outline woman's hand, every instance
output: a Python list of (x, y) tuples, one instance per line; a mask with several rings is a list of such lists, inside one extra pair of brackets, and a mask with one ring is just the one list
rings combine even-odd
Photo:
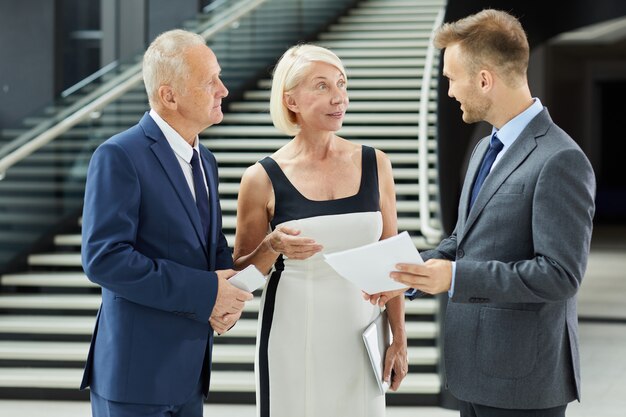
[(387, 350), (385, 357), (385, 361), (383, 373), (383, 379), (390, 384), (390, 389), (393, 391), (397, 391), (402, 381), (408, 373), (408, 366), (407, 345), (406, 340), (398, 340), (394, 339), (394, 340)]
[(269, 234), (267, 240), (269, 248), (274, 252), (282, 254), (288, 258), (300, 260), (306, 259), (314, 255), (322, 250), (323, 246), (319, 245), (312, 239), (303, 237), (299, 237), (300, 232), (301, 231), (285, 227), (279, 227)]

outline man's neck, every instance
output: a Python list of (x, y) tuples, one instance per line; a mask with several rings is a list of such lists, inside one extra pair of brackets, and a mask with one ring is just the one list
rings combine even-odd
[(196, 139), (199, 132), (196, 132), (175, 113), (162, 108), (153, 107), (153, 110), (171, 127), (188, 143), (193, 147), (195, 144)]
[(521, 87), (516, 89), (507, 89), (498, 99), (494, 100), (493, 107), (494, 113), (488, 122), (498, 129), (530, 107), (534, 103), (527, 85)]

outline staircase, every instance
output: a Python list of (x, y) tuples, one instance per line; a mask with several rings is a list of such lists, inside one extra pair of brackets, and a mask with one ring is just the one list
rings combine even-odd
[[(88, 160), (96, 146), (110, 136), (137, 122), (147, 107), (146, 93), (139, 87), (113, 106), (109, 106), (90, 126), (86, 124), (43, 148), (9, 173), (14, 182), (0, 182), (3, 199), (14, 189), (33, 188), (33, 197), (12, 197), (27, 213), (3, 219), (0, 212), (0, 221), (29, 221), (35, 229), (49, 220), (49, 209), (38, 205), (37, 195), (54, 192), (66, 195), (73, 220), (65, 224), (65, 233), (56, 235), (49, 251), (28, 255), (28, 271), (0, 276), (0, 398), (87, 399), (89, 393), (77, 391), (100, 299), (99, 289), (83, 275), (80, 263), (80, 225), (76, 209), (80, 204)], [(350, 106), (340, 136), (383, 150), (392, 160), (396, 185), (399, 231), (408, 230), (419, 249), (430, 246), (421, 232), (419, 213), (418, 158), (418, 127), (421, 85), (429, 39), (437, 15), (445, 0), (365, 0), (319, 37), (318, 44), (332, 49), (344, 62), (349, 79)], [(229, 104), (222, 124), (210, 127), (201, 136), (202, 143), (214, 152), (220, 167), (220, 195), (222, 203), (224, 228), (228, 241), (233, 244), (239, 181), (244, 169), (289, 141), (272, 127), (268, 111), (270, 79), (262, 79), (238, 101)], [(398, 392), (387, 394), (388, 404), (437, 405), (441, 382), (438, 375), (437, 321), (438, 303), (433, 297), (406, 303), (406, 324), (409, 343), (409, 374)], [(254, 347), (260, 296), (259, 292), (254, 300), (248, 303), (241, 320), (229, 333), (216, 337), (210, 402), (254, 403)], [(436, 77), (433, 78), (428, 106), (428, 207), (434, 218), (438, 218), (435, 127), (436, 119)], [(1, 243), (19, 239), (19, 235), (0, 228)], [(73, 182), (55, 185), (57, 176), (72, 172)], [(229, 52), (214, 46), (218, 58)]]

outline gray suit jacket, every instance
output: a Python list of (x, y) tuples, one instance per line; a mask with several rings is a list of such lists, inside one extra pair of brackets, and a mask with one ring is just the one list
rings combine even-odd
[(488, 146), (489, 137), (484, 138), (475, 148), (470, 161), (460, 200), (457, 224), (453, 233), (434, 250), (423, 253), (424, 259), (439, 258), (456, 260), (456, 279), (454, 292), (446, 311), (444, 348), (447, 386), (456, 397), (462, 400), (494, 407), (518, 409), (547, 408), (565, 404), (580, 397), (580, 379), (576, 295), (586, 269), (594, 213), (595, 177), (589, 161), (574, 141), (551, 120), (545, 108), (527, 126), (488, 176), (470, 213), (468, 207), (473, 182)]

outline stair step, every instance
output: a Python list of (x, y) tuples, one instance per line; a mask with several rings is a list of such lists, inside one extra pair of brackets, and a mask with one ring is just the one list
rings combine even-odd
[[(0, 295), (0, 308), (11, 309), (45, 310), (52, 309), (77, 310), (91, 310), (95, 311), (100, 307), (101, 297), (99, 294), (92, 295), (92, 294), (87, 295), (83, 294), (77, 295), (41, 294), (32, 294), (26, 295), (13, 294), (9, 295)], [(260, 297), (257, 297), (245, 303), (244, 312), (251, 313), (258, 313), (260, 305)], [(422, 310), (433, 307), (428, 305), (423, 305)]]
[[(0, 181), (0, 192), (15, 192), (17, 191), (21, 193), (30, 192), (43, 192), (51, 194), (56, 193), (70, 192), (73, 193), (84, 191), (84, 181), (76, 182), (64, 182), (36, 181), (32, 181)], [(66, 155), (71, 158), (76, 156), (73, 155)]]
[[(337, 134), (344, 137), (409, 137), (417, 139), (418, 131), (418, 126), (344, 126)], [(203, 137), (267, 137), (272, 138), (281, 133), (273, 126), (252, 125), (246, 126), (223, 126), (214, 126), (204, 132)], [(433, 135), (436, 133), (434, 127), (429, 126), (430, 134)]]
[[(36, 388), (59, 389), (69, 389), (76, 390), (80, 384), (83, 371), (79, 369), (55, 368), (4, 368), (0, 376), (0, 387), (7, 388)], [(211, 392), (255, 392), (255, 383), (254, 372), (248, 371), (211, 371)], [(435, 394), (440, 391), (440, 377), (436, 374), (423, 373), (419, 374), (407, 374), (397, 394)], [(391, 396), (397, 393), (390, 392)]]
[[(220, 171), (227, 165), (232, 164), (243, 164), (247, 167), (253, 164), (276, 151), (280, 146), (268, 149), (261, 144), (258, 146), (251, 146), (247, 149), (253, 150), (256, 148), (265, 150), (257, 152), (238, 152), (234, 151), (230, 152), (215, 151), (216, 158), (221, 166)], [(418, 154), (416, 149), (411, 152), (403, 153), (388, 153), (387, 155), (394, 166), (397, 164), (418, 164)], [(437, 159), (433, 148), (427, 156), (428, 162), (432, 164)], [(375, 148), (388, 152), (394, 148), (385, 150), (385, 146), (377, 146), (373, 144)], [(229, 142), (231, 140), (224, 140), (222, 142)], [(417, 176), (413, 180), (418, 181)], [(219, 139), (214, 142), (220, 142)], [(223, 145), (229, 145), (227, 143)]]
[(3, 196), (0, 205), (3, 207), (27, 207), (32, 209), (36, 208), (38, 209), (49, 210), (57, 206), (66, 205), (78, 205), (83, 203), (83, 196), (64, 196), (62, 200), (55, 196), (30, 196), (26, 197), (20, 196)]
[[(418, 100), (420, 97), (420, 89), (387, 89), (385, 90), (349, 90), (349, 94), (350, 100), (391, 100), (395, 101), (402, 100)], [(244, 100), (265, 100), (269, 101), (270, 97), (270, 90), (252, 90), (244, 93)], [(431, 96), (435, 96), (437, 91), (431, 91)]]
[[(404, 113), (395, 114), (391, 113), (352, 113), (347, 112), (344, 122), (344, 126), (349, 126), (355, 124), (398, 124), (405, 125), (412, 124), (417, 125), (419, 121), (418, 114)], [(262, 113), (232, 113), (224, 115), (223, 124), (230, 124), (234, 123), (247, 125), (248, 124), (273, 124), (269, 113), (264, 112)], [(429, 114), (429, 123), (434, 124), (437, 119), (435, 114)]]
[[(225, 149), (256, 150), (266, 150), (272, 152), (285, 145), (292, 139), (285, 138), (283, 139), (230, 139), (226, 140), (208, 139), (201, 139), (202, 144), (214, 152)], [(418, 145), (415, 139), (391, 139), (369, 140), (357, 140), (353, 142), (379, 149), (386, 152), (393, 151), (408, 151), (416, 154)], [(430, 141), (427, 145), (430, 150), (434, 151), (436, 148), (436, 142)], [(405, 154), (394, 154), (387, 155), (391, 158)], [(218, 163), (222, 162), (218, 157)]]
[[(355, 79), (349, 78), (349, 89), (356, 88), (354, 89), (376, 88), (395, 89), (404, 88), (417, 89), (421, 88), (422, 82), (421, 78), (382, 79), (380, 78), (359, 78)], [(272, 80), (266, 79), (258, 81), (257, 85), (258, 88), (267, 90), (271, 89)], [(381, 115), (378, 113), (373, 113), (366, 116), (376, 116)], [(352, 116), (356, 114), (348, 112), (345, 117)], [(436, 86), (437, 84), (431, 82), (431, 86)], [(230, 113), (231, 117), (234, 113)], [(229, 115), (226, 113), (225, 117)]]
[[(428, 48), (430, 44), (430, 40), (414, 40), (410, 39), (400, 40), (371, 40), (365, 41), (358, 39), (353, 39), (349, 40), (329, 40), (318, 42), (319, 45), (332, 50), (353, 49), (363, 49), (368, 50), (380, 48), (402, 48), (417, 49)], [(353, 76), (350, 71), (350, 79), (351, 81)], [(421, 72), (413, 75), (421, 75)]]
[(446, 0), (369, 0), (360, 3), (358, 7), (363, 9), (378, 8), (400, 8), (404, 7), (409, 8), (416, 8), (420, 10), (425, 7), (442, 7), (446, 5)]
[[(418, 113), (420, 105), (419, 100), (411, 100), (409, 101), (373, 101), (351, 102), (349, 105), (350, 112), (405, 112)], [(255, 102), (251, 101), (249, 102), (238, 102), (230, 104), (230, 109), (234, 111), (252, 111), (265, 112), (269, 111), (269, 102), (265, 101)], [(433, 103), (429, 103), (427, 111), (432, 112), (436, 111), (436, 105)], [(214, 127), (213, 125), (203, 133), (205, 133)]]
[(37, 309), (46, 310), (50, 309), (77, 310), (97, 310), (101, 302), (101, 295), (85, 295), (87, 294), (73, 295), (43, 294), (25, 295), (11, 294), (9, 295), (0, 295), (0, 308), (7, 309)]
[[(37, 341), (0, 341), (0, 361), (61, 361), (84, 362), (88, 356), (89, 342), (59, 342)], [(212, 357), (214, 364), (253, 364), (255, 359), (255, 344), (242, 345), (232, 344), (221, 344), (218, 338), (214, 345)], [(409, 365), (435, 365), (439, 357), (438, 349), (434, 347), (411, 347), (408, 350)]]
[[(396, 184), (395, 186), (396, 196), (419, 196), (419, 184)], [(219, 186), (219, 191), (220, 195), (236, 195), (238, 194), (240, 183), (232, 183), (222, 182)], [(435, 184), (428, 184), (428, 191), (429, 195), (434, 196), (438, 195), (438, 186)], [(235, 160), (238, 158), (233, 154), (231, 159)], [(260, 159), (266, 155), (262, 155), (261, 157), (252, 161), (254, 162)], [(221, 160), (227, 159), (226, 157)]]
[[(66, 287), (89, 288), (98, 287), (98, 285), (89, 281), (83, 272), (52, 272), (44, 272), (40, 273), (30, 272), (18, 274), (7, 274), (0, 277), (0, 283), (4, 286), (33, 287)], [(79, 239), (80, 241), (80, 235), (77, 235)]]
[(28, 256), (28, 264), (32, 266), (57, 266), (78, 267), (82, 267), (81, 258), (81, 254), (63, 253), (43, 253), (41, 254), (32, 254)]
[[(404, 22), (392, 21), (386, 22), (382, 21), (372, 22), (346, 22), (339, 24), (331, 25), (329, 29), (332, 33), (341, 32), (346, 32), (351, 33), (359, 31), (373, 32), (376, 31), (397, 31), (412, 32), (413, 30), (426, 31), (433, 30), (433, 23), (423, 20), (421, 21), (414, 21)], [(345, 58), (341, 55), (342, 60)]]
[[(86, 316), (24, 315), (14, 315), (0, 316), (0, 333), (60, 335), (91, 335), (95, 324), (95, 312), (93, 317)], [(432, 322), (424, 322), (408, 321), (406, 325), (407, 339), (432, 339), (436, 337), (438, 332), (436, 324)], [(257, 320), (247, 319), (240, 319), (232, 329), (219, 337), (224, 338), (255, 338), (257, 331)]]
[(10, 224), (15, 225), (19, 224), (36, 225), (45, 225), (50, 224), (56, 221), (59, 217), (52, 214), (32, 213), (8, 213), (0, 213), (0, 223)]
[(354, 16), (373, 15), (377, 16), (392, 15), (402, 15), (405, 13), (409, 14), (416, 13), (431, 15), (434, 22), (434, 18), (441, 9), (441, 7), (445, 5), (445, 3), (434, 3), (430, 6), (415, 2), (412, 6), (406, 5), (406, 8), (399, 7), (392, 7), (387, 5), (387, 2), (383, 2), (379, 5), (374, 4), (370, 4), (370, 2), (365, 2), (363, 7), (361, 7), (350, 10), (349, 15)]
[(42, 179), (53, 177), (71, 175), (72, 178), (76, 180), (80, 179), (85, 180), (87, 173), (87, 166), (78, 167), (42, 166), (16, 166), (11, 168), (7, 177), (8, 179), (17, 178), (21, 178), (42, 177)]
[[(322, 41), (329, 40), (349, 40), (356, 39), (354, 40), (374, 39), (378, 40), (385, 39), (409, 39), (414, 40), (421, 39), (430, 40), (431, 30), (426, 31), (397, 31), (384, 33), (380, 32), (366, 32), (364, 31), (348, 33), (338, 32), (328, 32), (320, 34), (319, 37)], [(419, 64), (415, 64), (411, 66), (419, 66)], [(420, 65), (423, 66), (423, 61)]]
[(339, 18), (339, 23), (348, 25), (357, 23), (361, 24), (366, 23), (428, 23), (431, 27), (435, 16), (431, 13), (426, 14), (406, 11), (408, 12), (405, 14), (379, 15), (370, 15), (366, 14), (358, 15), (353, 14)]
[[(96, 310), (100, 307), (101, 298), (100, 294), (42, 294), (6, 294), (0, 295), (0, 309), (29, 309), (34, 310), (39, 309)], [(36, 274), (14, 274), (1, 276), (1, 282), (3, 286), (13, 285), (18, 286), (28, 286), (29, 280), (34, 281), (42, 286), (52, 286), (47, 281), (62, 280), (64, 275), (75, 277), (68, 282), (67, 278), (64, 286), (83, 287), (99, 287), (93, 283), (82, 273), (69, 274), (51, 273)], [(431, 315), (437, 313), (438, 303), (435, 299), (428, 298), (405, 302), (405, 311), (407, 315)], [(260, 306), (260, 297), (256, 297), (245, 303), (244, 311), (250, 313), (258, 313)]]

